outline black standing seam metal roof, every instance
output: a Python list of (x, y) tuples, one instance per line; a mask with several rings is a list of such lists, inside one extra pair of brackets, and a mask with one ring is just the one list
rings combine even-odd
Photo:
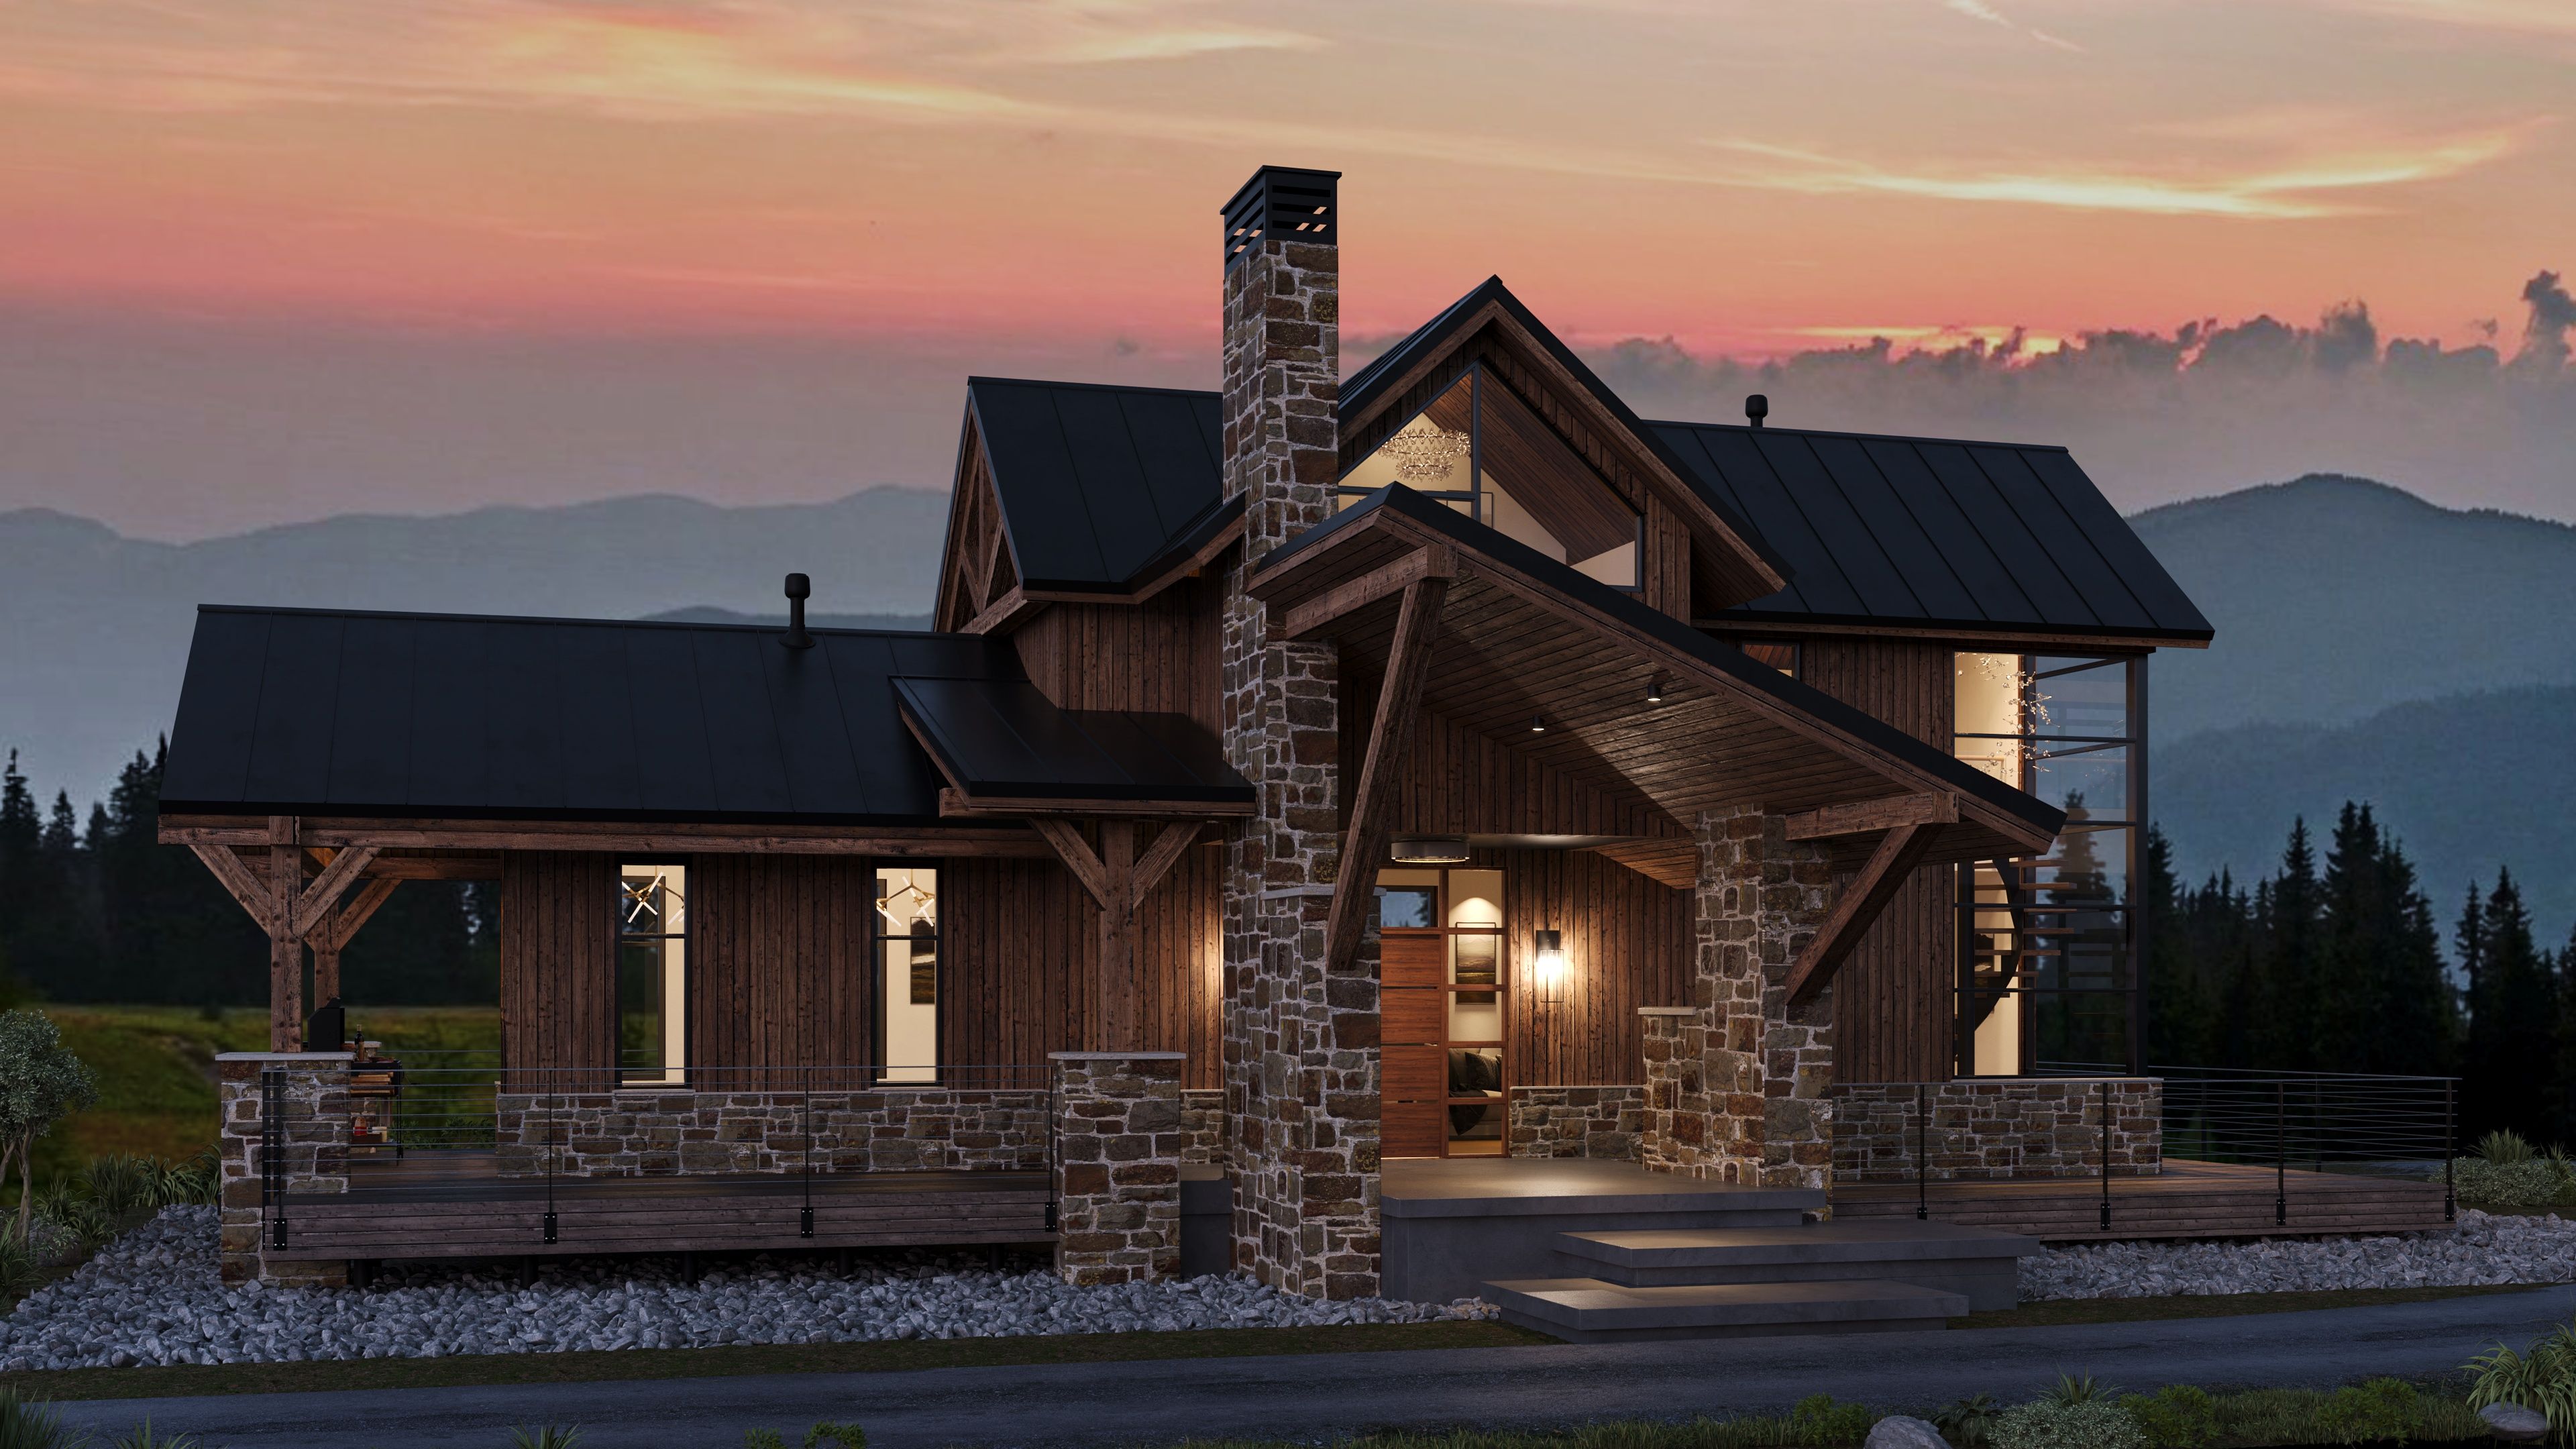
[(1013, 556), (1024, 586), (1087, 591), (1122, 591), (1212, 535), (1231, 517), (1223, 494), (1219, 395), (1209, 392), (970, 377), (969, 405), (997, 491)]
[(1274, 567), (1346, 528), (1355, 527), (1380, 510), (1397, 513), (1582, 602), (1802, 713), (1925, 771), (1960, 794), (1974, 797), (2054, 835), (2062, 825), (2065, 812), (1910, 734), (1783, 673), (1646, 604), (1628, 592), (1606, 585), (1402, 484), (1389, 484), (1273, 551), (1264, 567)]
[[(972, 635), (816, 629), (814, 649), (788, 650), (771, 627), (204, 606), (200, 610), (167, 759), (161, 807), (171, 812), (339, 814), (399, 818), (469, 815), (485, 818), (935, 824), (940, 774), (898, 715), (898, 677), (922, 687), (946, 680), (1029, 689), (1008, 643)], [(1028, 728), (1043, 738), (1050, 704), (1018, 704)]]
[[(1487, 303), (1498, 304), (1651, 453), (1678, 477), (1688, 481), (1692, 475), (1681, 458), (1673, 454), (1665, 440), (1645, 422), (1494, 275), (1343, 381), (1338, 396), (1342, 416), (1363, 412), (1417, 360), (1438, 350)], [(1724, 499), (1702, 488), (1699, 493), (1723, 525), (1785, 579), (1795, 564), (1770, 545), (1761, 532)]]
[(1250, 804), (1255, 787), (1227, 764), (1215, 735), (1183, 715), (1152, 712), (1060, 709), (1024, 679), (899, 678), (892, 680), (905, 712), (918, 727), (946, 773), (970, 796), (1060, 799), (1143, 799)]
[(1981, 631), (2065, 631), (2136, 638), (2144, 642), (2206, 642), (2213, 628), (2063, 447), (1907, 438), (1737, 425), (1659, 422), (1648, 425), (1691, 465), (1690, 477), (1745, 515), (1790, 560), (1795, 571), (1786, 589), (1716, 616), (1750, 624), (1783, 620), (1949, 626)]

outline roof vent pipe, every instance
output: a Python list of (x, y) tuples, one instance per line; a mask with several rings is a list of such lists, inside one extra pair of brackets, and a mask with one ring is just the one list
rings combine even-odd
[(789, 603), (789, 619), (787, 631), (780, 641), (784, 647), (795, 649), (808, 649), (814, 646), (815, 641), (807, 629), (805, 617), (805, 604), (811, 592), (809, 577), (802, 573), (791, 573), (785, 576), (784, 591)]
[(1750, 427), (1757, 429), (1763, 427), (1769, 410), (1766, 394), (1749, 394), (1745, 399), (1744, 410)]

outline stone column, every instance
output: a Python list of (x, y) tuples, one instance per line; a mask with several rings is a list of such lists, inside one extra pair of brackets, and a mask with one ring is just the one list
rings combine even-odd
[(1228, 760), (1258, 788), (1256, 813), (1228, 833), (1225, 946), (1225, 1085), (1234, 1191), (1236, 1265), (1284, 1291), (1330, 1298), (1377, 1292), (1377, 991), (1374, 955), (1364, 949), (1337, 979), (1326, 972), (1325, 925), (1339, 864), (1338, 656), (1334, 646), (1273, 640), (1263, 606), (1242, 591), (1247, 574), (1270, 552), (1330, 516), (1338, 462), (1338, 223), (1330, 174), (1263, 168), (1229, 204), (1224, 289), (1224, 469), (1227, 494), (1245, 500), (1245, 541), (1227, 575), (1221, 640)]
[(1067, 1282), (1086, 1285), (1143, 1281), (1172, 1275), (1179, 1265), (1180, 1160), (1183, 1148), (1181, 1087), (1182, 1053), (1064, 1053), (1050, 1053), (1056, 1075), (1055, 1137), (1058, 1204), (1057, 1271)]
[[(271, 1222), (264, 1205), (266, 1070), (281, 1069), (286, 1077), (282, 1097), (285, 1187), (296, 1194), (347, 1192), (345, 1148), (349, 1100), (347, 1096), (348, 1053), (224, 1053), (217, 1056), (220, 1119), (219, 1258), (221, 1279), (230, 1284), (256, 1279), (271, 1285), (341, 1286), (346, 1283), (346, 1264), (339, 1260), (271, 1259), (272, 1245), (263, 1234)], [(292, 1249), (292, 1213), (286, 1216)]]
[(1689, 1009), (1645, 1008), (1648, 1121), (1640, 1158), (1652, 1170), (1745, 1185), (1823, 1188), (1831, 1172), (1831, 988), (1793, 1011), (1786, 1002), (1785, 975), (1828, 911), (1834, 889), (1822, 848), (1787, 840), (1785, 818), (1748, 808), (1704, 817), (1698, 822), (1699, 868), (1694, 891), (1693, 1001)]

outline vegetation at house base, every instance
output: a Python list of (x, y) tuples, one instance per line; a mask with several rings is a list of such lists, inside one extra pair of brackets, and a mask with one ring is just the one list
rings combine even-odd
[(2576, 1439), (2576, 1323), (2561, 1326), (2519, 1351), (2500, 1343), (2467, 1365), (2473, 1376), (2466, 1402), (2474, 1409), (2499, 1403), (2519, 1405), (2546, 1416), (2556, 1440)]
[(78, 1057), (63, 1045), (59, 1029), (48, 1017), (22, 1008), (0, 1012), (0, 1182), (13, 1163), (17, 1169), (21, 1189), (11, 1237), (23, 1248), (28, 1242), (33, 1215), (32, 1159), (36, 1142), (64, 1116), (95, 1103), (98, 1093), (94, 1079)]

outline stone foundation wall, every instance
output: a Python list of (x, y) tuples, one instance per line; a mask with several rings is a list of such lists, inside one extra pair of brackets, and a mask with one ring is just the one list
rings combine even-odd
[(1644, 1124), (1647, 1088), (1641, 1085), (1516, 1087), (1507, 1094), (1507, 1153), (1513, 1157), (1635, 1160)]
[(1076, 1285), (1133, 1282), (1171, 1276), (1179, 1266), (1179, 1171), (1184, 1140), (1180, 1053), (1057, 1053), (1056, 1129), (1060, 1148), (1057, 1268), (1063, 1279)]
[[(1922, 1087), (1924, 1157), (1931, 1180), (2095, 1176), (2103, 1159), (2102, 1105), (2104, 1085), (2109, 1084), (2111, 1176), (2155, 1175), (2161, 1160), (2161, 1081), (2124, 1077), (1951, 1081)], [(1833, 1172), (1838, 1182), (1912, 1181), (1917, 1155), (1917, 1087), (1912, 1084), (1850, 1084), (1834, 1088)]]
[(792, 1173), (804, 1171), (809, 1118), (813, 1169), (818, 1172), (929, 1170), (1043, 1170), (1048, 1163), (1049, 1095), (1043, 1088), (981, 1090), (890, 1087), (803, 1095), (795, 1092), (698, 1092), (678, 1089), (556, 1094), (502, 1094), (497, 1101), (498, 1171), (507, 1178), (545, 1174), (549, 1136), (556, 1144), (553, 1171), (573, 1176), (650, 1176), (712, 1173)]
[(224, 1053), (216, 1057), (220, 1119), (219, 1258), (221, 1279), (228, 1284), (256, 1280), (273, 1285), (341, 1286), (346, 1282), (345, 1266), (337, 1262), (266, 1261), (263, 1257), (265, 1140), (263, 1071), (280, 1068), (286, 1074), (283, 1100), (286, 1188), (296, 1193), (340, 1193), (349, 1190), (344, 1148), (349, 1107), (346, 1053)]

